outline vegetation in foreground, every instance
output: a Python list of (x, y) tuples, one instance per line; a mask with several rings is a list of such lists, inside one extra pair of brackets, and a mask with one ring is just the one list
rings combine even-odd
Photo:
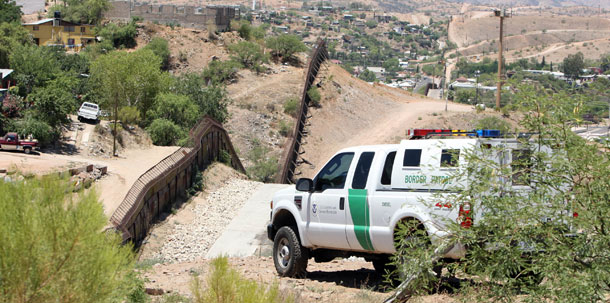
[(194, 276), (191, 282), (191, 290), (194, 296), (193, 303), (229, 303), (233, 302), (264, 303), (284, 303), (295, 302), (295, 299), (291, 292), (281, 291), (277, 283), (267, 286), (245, 278), (240, 275), (235, 269), (231, 268), (226, 257), (219, 257), (212, 260), (211, 265), (211, 270), (206, 279), (206, 286), (203, 286), (198, 276)]
[(107, 219), (94, 191), (81, 192), (72, 195), (72, 187), (67, 181), (52, 177), (32, 178), (21, 181), (8, 182), (0, 181), (0, 206), (3, 210), (0, 214), (0, 219), (3, 223), (0, 227), (0, 290), (3, 302), (124, 302), (140, 296), (142, 292), (137, 276), (133, 271), (133, 255), (130, 246), (122, 246), (120, 236), (103, 232)]
[[(524, 302), (600, 302), (606, 300), (610, 290), (610, 227), (607, 221), (610, 214), (610, 155), (607, 151), (609, 146), (588, 142), (571, 132), (570, 128), (577, 116), (572, 107), (579, 98), (565, 94), (550, 94), (544, 90), (537, 90), (532, 87), (521, 87), (517, 99), (520, 110), (526, 114), (520, 126), (533, 136), (519, 139), (525, 147), (519, 151), (513, 151), (514, 162), (510, 166), (491, 161), (492, 155), (502, 151), (491, 148), (483, 148), (475, 153), (462, 155), (468, 159), (469, 167), (455, 174), (455, 178), (468, 177), (469, 185), (446, 200), (451, 201), (454, 208), (469, 203), (474, 224), (468, 228), (454, 222), (447, 222), (454, 236), (448, 242), (458, 242), (468, 247), (468, 254), (462, 262), (445, 264), (450, 274), (459, 278), (458, 299), (482, 301), (513, 301), (517, 298)], [(432, 269), (440, 264), (431, 261), (439, 245), (425, 245), (425, 241), (416, 241), (418, 228), (406, 227), (398, 240), (401, 248), (394, 259), (401, 277), (422, 273), (407, 289), (399, 289), (406, 299), (410, 293), (442, 287), (456, 287), (451, 285), (442, 285), (447, 279), (439, 280), (432, 273)], [(552, 148), (551, 154), (540, 151), (544, 145)], [(530, 188), (525, 191), (517, 185)]]

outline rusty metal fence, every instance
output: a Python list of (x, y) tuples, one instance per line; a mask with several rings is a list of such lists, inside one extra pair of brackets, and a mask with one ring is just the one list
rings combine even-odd
[(190, 131), (190, 142), (189, 146), (182, 147), (164, 159), (141, 175), (132, 186), (122, 202), (112, 215), (110, 221), (118, 231), (122, 233), (124, 242), (131, 241), (137, 244), (147, 235), (150, 226), (163, 210), (175, 202), (178, 197), (184, 196), (186, 189), (192, 185), (192, 174), (196, 169), (203, 170), (211, 163), (221, 157), (221, 152), (225, 151), (230, 157), (230, 165), (235, 169), (245, 173), (244, 168), (234, 150), (227, 133), (220, 123), (209, 117), (204, 117)]
[(308, 92), (315, 80), (322, 64), (328, 57), (328, 53), (325, 40), (319, 40), (312, 52), (305, 77), (305, 83), (302, 94), (299, 110), (297, 114), (297, 121), (292, 134), (284, 150), (280, 163), (280, 173), (277, 178), (277, 183), (294, 183), (294, 177), (298, 159), (301, 149), (303, 136), (305, 135), (304, 131), (307, 118), (309, 105), (311, 101)]

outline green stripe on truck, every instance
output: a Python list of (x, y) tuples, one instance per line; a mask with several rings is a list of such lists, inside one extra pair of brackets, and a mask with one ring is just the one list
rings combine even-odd
[(374, 250), (369, 232), (370, 228), (370, 214), (369, 207), (367, 203), (367, 189), (348, 189), (348, 198), (351, 216), (354, 226), (354, 232), (359, 243), (363, 249), (372, 251)]

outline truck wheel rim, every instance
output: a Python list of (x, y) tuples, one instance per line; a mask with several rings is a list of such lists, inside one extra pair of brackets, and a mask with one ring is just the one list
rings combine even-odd
[(279, 248), (277, 253), (280, 266), (284, 268), (287, 267), (290, 261), (290, 249), (289, 244), (287, 239), (283, 238), (284, 239), (281, 239), (278, 246)]

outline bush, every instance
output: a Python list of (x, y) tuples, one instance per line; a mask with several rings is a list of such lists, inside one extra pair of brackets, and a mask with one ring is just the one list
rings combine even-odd
[(230, 166), (231, 164), (231, 154), (227, 151), (223, 149), (223, 150), (220, 151), (219, 157), (219, 161), (225, 164)]
[(312, 86), (308, 91), (307, 93), (310, 99), (311, 103), (312, 106), (319, 107), (322, 105), (320, 103), (321, 99), (321, 95), (317, 87), (316, 86)]
[(40, 120), (36, 119), (31, 112), (26, 114), (25, 118), (17, 121), (8, 127), (13, 127), (9, 130), (16, 132), (21, 136), (25, 137), (26, 136), (31, 135), (38, 140), (41, 146), (45, 146), (51, 144), (55, 139), (59, 137), (59, 133), (45, 122)]
[(137, 35), (137, 26), (135, 22), (132, 21), (126, 24), (122, 24), (110, 23), (98, 30), (97, 35), (108, 41), (112, 41), (114, 48), (131, 48), (136, 46), (135, 38)]
[(263, 303), (271, 302), (276, 303), (282, 303), (295, 302), (294, 297), (289, 293), (279, 291), (278, 283), (274, 283), (268, 287), (251, 280), (243, 278), (235, 269), (231, 268), (226, 257), (219, 257), (212, 260), (211, 264), (212, 270), (208, 275), (207, 279), (207, 287), (204, 289), (198, 277), (193, 277), (191, 284), (191, 289), (194, 299), (194, 303), (217, 303), (240, 302)]
[(280, 128), (279, 132), (282, 136), (287, 137), (291, 134), (293, 127), (292, 123), (288, 123), (283, 120), (280, 120), (279, 124), (279, 128)]
[(263, 53), (261, 46), (256, 43), (247, 41), (243, 41), (235, 44), (229, 45), (229, 49), (233, 54), (232, 59), (241, 64), (245, 67), (259, 72), (262, 70), (261, 64), (268, 62), (268, 55)]
[(152, 140), (155, 145), (160, 145), (165, 146), (174, 145), (182, 138), (186, 137), (186, 133), (179, 126), (168, 120), (163, 118), (161, 118), (153, 121), (147, 128), (148, 133), (149, 133)]
[(288, 114), (294, 117), (296, 117), (296, 116), (298, 112), (299, 101), (295, 98), (291, 98), (285, 101), (284, 104), (284, 113)]
[(187, 96), (170, 93), (160, 93), (155, 99), (154, 107), (148, 113), (149, 118), (154, 120), (159, 118), (166, 119), (184, 128), (189, 129), (196, 124), (200, 117), (199, 107)]
[(282, 59), (282, 62), (287, 62), (293, 59), (293, 55), (296, 53), (303, 52), (307, 50), (307, 48), (296, 35), (283, 34), (277, 37), (268, 38), (266, 42), (266, 46), (272, 50), (272, 55), (277, 58), (278, 57)]
[(205, 67), (202, 73), (202, 76), (205, 81), (210, 84), (222, 84), (231, 80), (235, 79), (238, 70), (241, 65), (237, 62), (230, 60), (226, 61), (215, 60), (210, 62), (206, 68)]
[(159, 37), (155, 37), (143, 48), (150, 50), (161, 59), (161, 68), (166, 71), (169, 67), (169, 62), (170, 52), (167, 40)]
[[(525, 86), (519, 88), (516, 103), (524, 114), (520, 124), (524, 131), (537, 134), (528, 139), (518, 139), (528, 153), (509, 151), (500, 146), (490, 148), (483, 146), (463, 155), (467, 165), (454, 175), (455, 180), (469, 180), (456, 194), (444, 195), (443, 200), (450, 201), (454, 208), (469, 202), (469, 216), (475, 220), (468, 229), (452, 220), (445, 223), (451, 235), (439, 244), (401, 250), (407, 257), (416, 256), (408, 259), (415, 267), (404, 275), (423, 273), (434, 266), (431, 256), (457, 242), (469, 248), (467, 258), (450, 265), (454, 272), (468, 275), (472, 281), (460, 289), (465, 301), (486, 302), (492, 301), (565, 302), (600, 302), (607, 299), (610, 276), (607, 254), (610, 241), (610, 226), (606, 223), (610, 209), (609, 198), (610, 188), (610, 154), (602, 151), (603, 147), (583, 139), (570, 130), (576, 115), (573, 108), (581, 97), (571, 97), (564, 94), (553, 95)], [(516, 159), (509, 165), (493, 159), (507, 153)], [(527, 190), (512, 185), (527, 184)], [(545, 148), (553, 152), (541, 152)]]
[(135, 124), (139, 124), (140, 122), (140, 113), (136, 106), (125, 106), (119, 110), (118, 116), (121, 121), (125, 124), (129, 124), (130, 125)]
[(121, 246), (121, 236), (114, 233), (102, 233), (108, 222), (94, 190), (72, 195), (73, 187), (65, 181), (52, 177), (42, 177), (13, 182), (0, 181), (0, 206), (3, 210), (0, 214), (0, 251), (2, 258), (0, 265), (1, 280), (0, 287), (3, 302), (121, 302), (126, 300), (134, 281), (130, 276), (133, 257), (130, 246)]
[(248, 168), (247, 171), (249, 176), (254, 179), (261, 182), (269, 182), (273, 180), (278, 168), (278, 159), (275, 157), (269, 157), (268, 155), (269, 149), (263, 146), (258, 139), (252, 141), (253, 148), (249, 155), (249, 160), (255, 164)]

